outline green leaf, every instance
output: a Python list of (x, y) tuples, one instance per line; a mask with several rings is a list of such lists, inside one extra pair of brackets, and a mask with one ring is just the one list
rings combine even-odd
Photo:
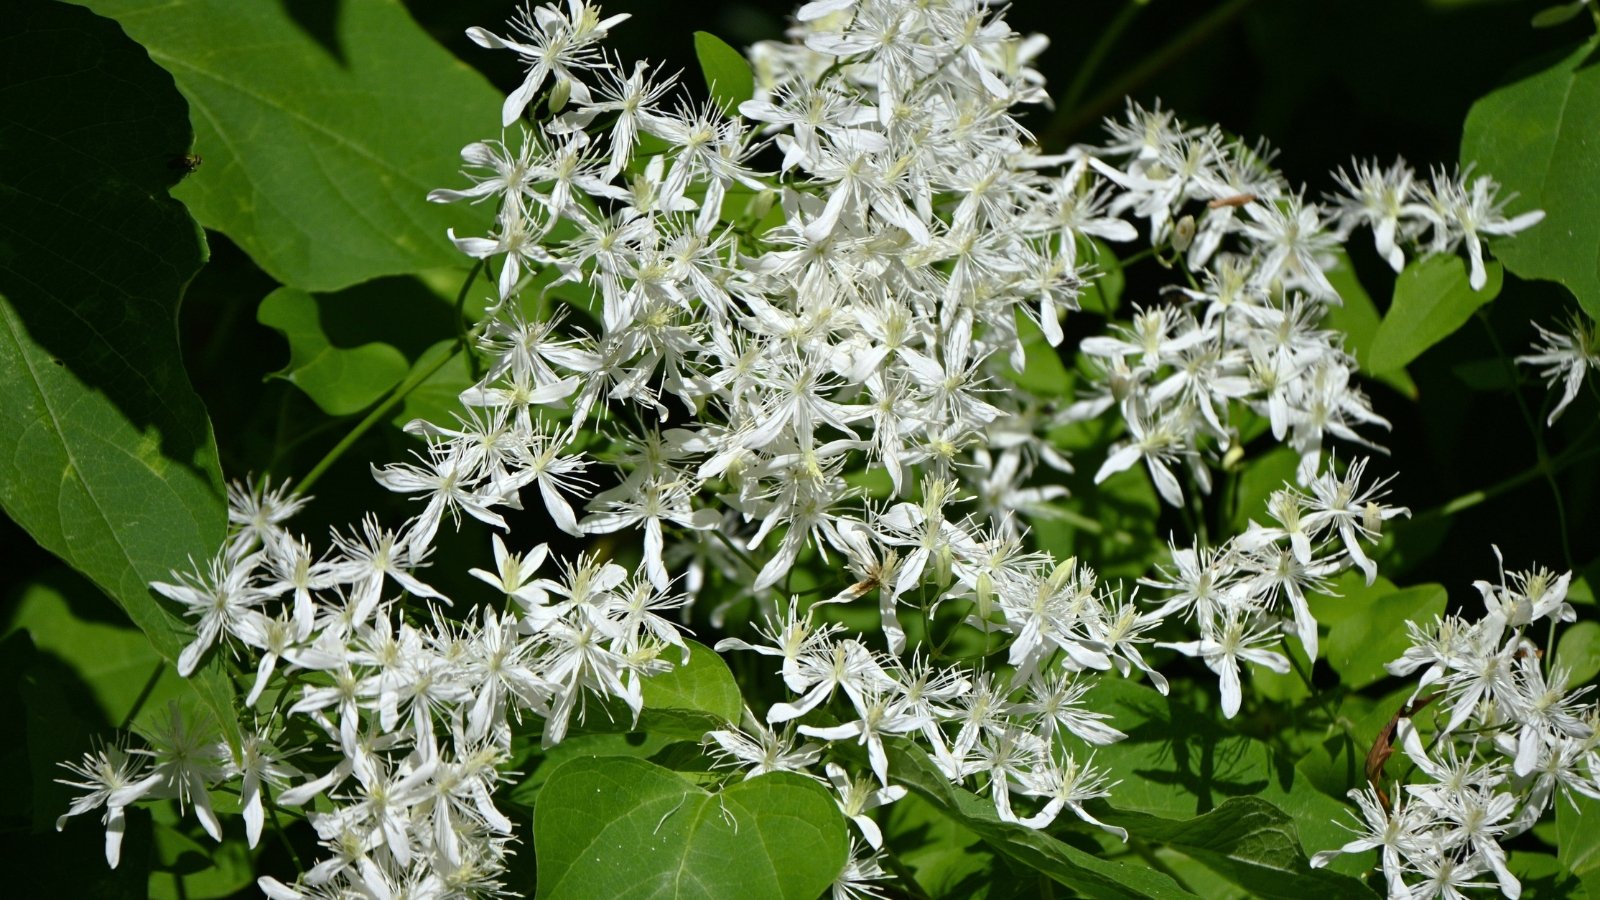
[(911, 793), (887, 807), (883, 830), (887, 843), (931, 900), (965, 900), (980, 894), (982, 888), (994, 885), (1003, 868), (997, 867), (994, 854), (986, 849), (979, 836), (939, 810), (919, 794)]
[(1334, 595), (1314, 595), (1310, 600), (1313, 612), (1328, 629), (1328, 636), (1323, 645), (1323, 654), (1348, 689), (1360, 689), (1389, 676), (1384, 666), (1402, 655), (1410, 644), (1404, 623), (1409, 620), (1423, 625), (1444, 612), (1447, 600), (1446, 588), (1435, 583), (1400, 589), (1381, 577), (1368, 587), (1359, 571), (1344, 573), (1334, 584)]
[(1233, 531), (1244, 532), (1250, 520), (1263, 521), (1267, 519), (1267, 505), (1272, 493), (1294, 483), (1295, 474), (1299, 461), (1299, 454), (1291, 448), (1279, 446), (1248, 462), (1239, 475), (1234, 499), (1235, 507), (1231, 520)]
[(670, 648), (664, 652), (670, 655), (675, 666), (671, 671), (644, 679), (642, 686), (643, 703), (647, 708), (693, 710), (707, 712), (729, 722), (739, 723), (744, 707), (742, 694), (727, 664), (715, 651), (694, 641), (686, 641), (690, 649), (690, 658), (686, 664), (680, 662), (676, 651)]
[(695, 51), (707, 86), (716, 102), (730, 115), (737, 115), (738, 105), (754, 96), (754, 77), (748, 62), (740, 52), (716, 36), (707, 32), (698, 31), (694, 33)]
[[(452, 339), (438, 342), (424, 351), (416, 360), (401, 387), (405, 397), (390, 420), (398, 428), (418, 418), (433, 422), (448, 422), (463, 409), (458, 396), (477, 380), (473, 377), (468, 354), (457, 351), (457, 341)], [(405, 390), (414, 381), (419, 382), (414, 389)]]
[(992, 848), (1016, 862), (1044, 874), (1084, 896), (1098, 898), (1178, 898), (1193, 897), (1165, 875), (1148, 868), (1107, 861), (1040, 831), (1000, 820), (992, 803), (950, 783), (949, 779), (935, 767), (923, 751), (903, 742), (896, 742), (889, 745), (890, 765), (896, 780), (966, 828), (983, 838)]
[(1570, 872), (1581, 876), (1600, 869), (1600, 801), (1580, 795), (1573, 795), (1576, 806), (1562, 797), (1556, 804), (1557, 857)]
[(1048, 398), (1069, 397), (1073, 380), (1061, 359), (1056, 347), (1051, 346), (1042, 331), (1030, 318), (1018, 312), (1015, 316), (1018, 336), (1024, 350), (1024, 365), (1021, 371), (1011, 369), (1008, 362), (1006, 373), (1016, 385), (1037, 396)]
[(1174, 847), (1258, 898), (1297, 900), (1310, 896), (1320, 898), (1371, 898), (1375, 895), (1355, 878), (1322, 869), (1312, 869), (1300, 845), (1294, 820), (1272, 804), (1255, 797), (1231, 798), (1210, 812), (1182, 822), (1138, 814), (1108, 813), (1106, 821), (1120, 825), (1139, 839)]
[(1575, 687), (1586, 684), (1600, 672), (1600, 623), (1586, 620), (1566, 626), (1557, 645), (1556, 664), (1568, 669), (1570, 673), (1569, 684)]
[(539, 796), (534, 815), (535, 851), (539, 861), (538, 897), (548, 900), (570, 897), (643, 898), (690, 897), (721, 898), (774, 897), (814, 900), (835, 878), (846, 863), (847, 841), (844, 822), (830, 794), (815, 781), (788, 773), (771, 773), (710, 793), (651, 763), (626, 757), (601, 757), (568, 761), (551, 774)]
[(324, 332), (319, 319), (317, 298), (306, 292), (293, 288), (279, 288), (263, 299), (257, 311), (258, 322), (281, 332), (290, 344), (289, 364), (278, 374), (302, 389), (326, 414), (338, 416), (353, 414), (377, 401), (406, 375), (409, 366), (404, 354), (389, 344), (372, 342), (351, 348), (335, 347)]
[(1372, 340), (1369, 358), (1371, 372), (1381, 375), (1399, 370), (1464, 324), (1475, 310), (1494, 299), (1501, 289), (1502, 275), (1499, 263), (1486, 262), (1488, 280), (1482, 290), (1474, 291), (1469, 284), (1465, 262), (1456, 256), (1438, 255), (1411, 262), (1397, 278), (1392, 303)]
[[(1110, 724), (1127, 733), (1128, 739), (1096, 750), (1096, 764), (1106, 768), (1111, 781), (1121, 780), (1111, 798), (1117, 809), (1180, 820), (1209, 812), (1231, 797), (1253, 796), (1272, 804), (1293, 818), (1303, 848), (1309, 853), (1339, 847), (1348, 841), (1348, 831), (1338, 823), (1348, 821), (1346, 805), (1322, 792), (1294, 763), (1263, 743), (1232, 732), (1211, 715), (1201, 713), (1144, 685), (1121, 679), (1104, 679), (1084, 698), (1089, 708), (1111, 714)], [(1360, 857), (1344, 856), (1329, 864), (1332, 870), (1355, 875), (1368, 866)]]
[(1418, 396), (1417, 386), (1403, 368), (1375, 374), (1370, 367), (1371, 347), (1380, 325), (1380, 315), (1369, 294), (1361, 283), (1347, 257), (1341, 251), (1339, 266), (1325, 273), (1343, 302), (1330, 307), (1325, 319), (1326, 324), (1344, 333), (1346, 350), (1356, 358), (1360, 371), (1369, 374), (1390, 385), (1405, 396), (1415, 400)]
[(1082, 243), (1091, 249), (1086, 259), (1092, 266), (1091, 280), (1087, 283), (1078, 299), (1082, 311), (1090, 312), (1109, 318), (1117, 312), (1125, 285), (1125, 277), (1119, 260), (1114, 251), (1105, 243), (1097, 239), (1090, 238)]
[(1593, 212), (1600, 207), (1600, 155), (1594, 147), (1596, 122), (1600, 122), (1600, 67), (1594, 64), (1600, 40), (1596, 37), (1553, 64), (1496, 90), (1474, 103), (1464, 123), (1461, 156), (1462, 165), (1474, 164), (1503, 185), (1503, 196), (1518, 195), (1507, 207), (1507, 216), (1542, 208), (1545, 220), (1518, 235), (1493, 241), (1493, 251), (1509, 270), (1523, 278), (1554, 280), (1568, 287), (1591, 317), (1600, 317), (1600, 218)]
[[(215, 441), (204, 408), (188, 382), (177, 342), (176, 315), (182, 291), (206, 258), (202, 234), (181, 205), (166, 195), (179, 173), (169, 165), (191, 145), (186, 110), (170, 78), (112, 23), (76, 7), (32, 1), (8, 12), (9, 35), (0, 44), (0, 247), (0, 430), (0, 504), (41, 546), (62, 558), (111, 596), (170, 662), (190, 638), (181, 622), (159, 604), (147, 585), (216, 552), (225, 534), (226, 512)], [(230, 685), (215, 659), (190, 680), (234, 743), (238, 736)]]
[(308, 291), (334, 290), (382, 275), (460, 264), (461, 256), (446, 237), (446, 228), (482, 234), (492, 212), (487, 207), (439, 206), (424, 201), (430, 189), (463, 185), (456, 150), (497, 130), (501, 97), (482, 77), (437, 45), (395, 0), (342, 0), (338, 4), (276, 2), (272, 0), (79, 0), (102, 14), (118, 20), (174, 78), (192, 108), (197, 152), (205, 162), (176, 192), (204, 226), (226, 233), (279, 282)]
[(208, 837), (192, 819), (183, 819), (170, 801), (156, 806), (154, 810), (155, 863), (149, 877), (149, 900), (209, 900), (234, 896), (254, 882), (250, 850), (240, 835), (228, 834), (220, 844)]
[[(22, 587), (9, 627), (26, 631), (40, 654), (70, 669), (69, 673), (52, 672), (52, 676), (68, 690), (81, 685), (87, 696), (72, 695), (75, 701), (88, 700), (87, 707), (98, 709), (102, 722), (114, 726), (126, 721), (137, 703), (142, 712), (153, 712), (185, 689), (184, 681), (162, 659), (142, 633), (121, 621), (116, 609), (93, 585), (74, 576), (64, 568)], [(79, 708), (80, 714), (90, 714), (87, 709)]]

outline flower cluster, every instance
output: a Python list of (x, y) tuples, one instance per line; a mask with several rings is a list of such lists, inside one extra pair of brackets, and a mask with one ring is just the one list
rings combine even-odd
[[(286, 525), (306, 499), (263, 484), (230, 492), (231, 537), (215, 561), (154, 588), (186, 611), (198, 631), (178, 662), (186, 676), (210, 653), (244, 651), (257, 670), (248, 698), (257, 729), (236, 749), (210, 738), (156, 741), (153, 768), (112, 747), (72, 768), (88, 792), (68, 814), (105, 808), (111, 861), (124, 807), (142, 796), (179, 796), (216, 835), (206, 791), (240, 782), (251, 845), (259, 839), (264, 791), (305, 814), (326, 852), (293, 886), (262, 879), (272, 897), (495, 894), (513, 836), (494, 793), (508, 778), (513, 737), (536, 727), (549, 748), (589, 714), (638, 718), (649, 678), (690, 660), (685, 623), (702, 597), (729, 634), (716, 648), (771, 656), (788, 698), (705, 735), (708, 751), (747, 776), (790, 770), (831, 785), (861, 840), (837, 888), (870, 893), (884, 837), (868, 812), (905, 794), (895, 775), (910, 744), (953, 782), (987, 791), (1000, 818), (1042, 828), (1064, 812), (1103, 828), (1082, 805), (1111, 789), (1093, 751), (1124, 736), (1084, 699), (1102, 672), (1167, 684), (1144, 657), (1167, 618), (1193, 619), (1201, 640), (1158, 644), (1202, 659), (1220, 676), (1226, 714), (1239, 709), (1239, 660), (1287, 665), (1267, 644), (1290, 632), (1316, 657), (1316, 627), (1304, 596), (1349, 565), (1376, 576), (1364, 548), (1401, 509), (1323, 451), (1329, 437), (1364, 442), (1353, 427), (1384, 424), (1352, 382), (1354, 363), (1321, 319), (1334, 301), (1329, 258), (1353, 224), (1372, 225), (1384, 253), (1427, 232), (1429, 253), (1466, 244), (1478, 271), (1479, 237), (1530, 225), (1501, 219), (1491, 182), (1437, 178), (1422, 204), (1406, 188), (1395, 220), (1354, 201), (1334, 216), (1290, 191), (1265, 152), (1137, 107), (1112, 125), (1109, 145), (1044, 157), (1013, 114), (1048, 97), (1030, 62), (1045, 42), (1018, 34), (983, 0), (817, 0), (800, 8), (789, 39), (751, 48), (757, 92), (736, 108), (677, 98), (672, 77), (607, 58), (600, 43), (625, 18), (573, 0), (521, 13), (507, 38), (475, 27), (473, 41), (523, 57), (528, 75), (503, 105), (503, 136), (463, 148), (469, 186), (432, 192), (431, 201), (494, 204), (488, 233), (450, 236), (494, 289), (466, 348), (481, 364), (453, 422), (410, 422), (422, 446), (411, 462), (372, 467), (381, 485), (417, 499), (417, 513), (395, 529), (370, 516), (319, 551)], [(1153, 606), (1030, 540), (1025, 523), (1066, 494), (1049, 476), (1072, 468), (1049, 430), (1116, 410), (1128, 427), (1096, 480), (1143, 461), (1169, 504), (1183, 503), (1175, 462), (1207, 491), (1209, 462), (1243, 453), (1245, 412), (1301, 453), (1300, 484), (1272, 495), (1271, 519), (1215, 549), (1173, 550), (1173, 569), (1142, 583), (1171, 593)], [(1154, 304), (1080, 347), (1098, 377), (1075, 403), (1033, 395), (1013, 384), (1035, 334), (1053, 349), (1104, 245), (1138, 239), (1142, 222), (1155, 255), (1192, 273), (1178, 305)], [(448, 597), (422, 579), (441, 526), (469, 517), (503, 532), (526, 503), (572, 539), (615, 534), (574, 558), (494, 534), (483, 603)], [(877, 628), (850, 631), (835, 613), (875, 593)], [(980, 649), (947, 653), (956, 629)], [(827, 598), (805, 604), (797, 577)], [(764, 625), (729, 619), (742, 606)]]
[[(1404, 263), (1403, 243), (1426, 253), (1447, 253), (1465, 243), (1471, 260), (1470, 285), (1479, 290), (1485, 282), (1480, 235), (1512, 234), (1541, 220), (1537, 210), (1507, 220), (1493, 179), (1437, 172), (1423, 185), (1402, 161), (1384, 169), (1365, 163), (1335, 177), (1348, 194), (1334, 197), (1331, 210), (1290, 191), (1265, 147), (1223, 137), (1221, 129), (1187, 127), (1166, 111), (1130, 106), (1124, 121), (1108, 123), (1112, 139), (1102, 147), (1068, 153), (1075, 171), (1099, 171), (1119, 189), (1111, 199), (1086, 186), (1063, 220), (1083, 219), (1095, 211), (1131, 213), (1146, 221), (1151, 245), (1188, 270), (1191, 286), (1176, 289), (1183, 302), (1144, 308), (1109, 336), (1090, 338), (1079, 348), (1094, 364), (1096, 389), (1067, 412), (1072, 417), (1094, 417), (1115, 406), (1128, 427), (1128, 437), (1099, 467), (1097, 481), (1144, 461), (1164, 501), (1181, 507), (1184, 493), (1174, 466), (1186, 471), (1197, 490), (1210, 491), (1211, 465), (1221, 461), (1241, 443), (1239, 406), (1270, 423), (1272, 436), (1301, 453), (1298, 479), (1305, 484), (1317, 473), (1328, 436), (1366, 445), (1358, 426), (1388, 427), (1355, 382), (1356, 360), (1343, 349), (1341, 334), (1323, 325), (1329, 306), (1342, 302), (1328, 274), (1341, 264), (1336, 251), (1358, 225), (1372, 228), (1379, 253), (1398, 271)], [(1132, 236), (1102, 226), (1091, 232), (1114, 240)]]
[(1498, 887), (1503, 896), (1518, 898), (1522, 888), (1508, 867), (1504, 842), (1531, 829), (1554, 804), (1581, 795), (1600, 800), (1600, 707), (1586, 698), (1589, 688), (1569, 689), (1569, 673), (1537, 645), (1534, 637), (1555, 636), (1558, 623), (1574, 621), (1576, 613), (1566, 601), (1571, 572), (1559, 576), (1543, 568), (1501, 576), (1500, 583), (1476, 582), (1488, 613), (1474, 622), (1451, 613), (1429, 624), (1407, 623), (1412, 646), (1387, 666), (1392, 675), (1418, 676), (1417, 688), (1392, 728), (1415, 779), (1390, 794), (1382, 789), (1381, 756), (1370, 787), (1351, 792), (1361, 811), (1355, 838), (1338, 850), (1317, 853), (1311, 863), (1321, 867), (1338, 855), (1379, 849), (1390, 896), (1457, 896), (1468, 887)]

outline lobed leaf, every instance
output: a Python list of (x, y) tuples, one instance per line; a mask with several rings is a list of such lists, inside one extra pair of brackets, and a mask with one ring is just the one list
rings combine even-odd
[(205, 162), (176, 192), (204, 226), (226, 233), (263, 269), (284, 284), (310, 291), (334, 290), (379, 276), (459, 264), (461, 256), (447, 238), (447, 228), (480, 234), (488, 225), (489, 210), (423, 203), (429, 190), (463, 184), (452, 149), (483, 138), (486, 124), (498, 120), (501, 98), (486, 80), (435, 43), (394, 0), (342, 0), (338, 3), (284, 3), (271, 0), (78, 0), (120, 23), (174, 79), (192, 108), (196, 150)]
[[(180, 203), (166, 196), (191, 141), (184, 104), (171, 79), (111, 22), (81, 8), (31, 0), (7, 12), (14, 30), (0, 41), (0, 268), (0, 427), (0, 506), (43, 547), (59, 556), (112, 597), (169, 662), (190, 638), (183, 623), (159, 603), (147, 585), (214, 554), (226, 531), (221, 469), (209, 419), (184, 370), (177, 339), (176, 312), (184, 289), (207, 256), (201, 232)], [(230, 683), (215, 659), (190, 680), (233, 743), (239, 738)]]
[(290, 359), (286, 367), (277, 374), (295, 384), (329, 415), (340, 416), (356, 413), (376, 402), (405, 377), (410, 367), (404, 355), (391, 344), (372, 342), (349, 348), (334, 346), (318, 319), (318, 299), (305, 291), (287, 287), (277, 289), (263, 299), (257, 310), (257, 321), (282, 333), (289, 343)]

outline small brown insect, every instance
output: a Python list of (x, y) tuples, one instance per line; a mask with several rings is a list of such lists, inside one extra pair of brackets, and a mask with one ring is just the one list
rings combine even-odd
[(168, 164), (171, 169), (181, 172), (185, 175), (191, 174), (199, 168), (204, 159), (199, 154), (185, 154), (171, 159)]
[(1215, 199), (1211, 200), (1208, 204), (1208, 208), (1215, 209), (1226, 207), (1241, 207), (1258, 199), (1257, 197), (1251, 194), (1239, 194), (1234, 196)]

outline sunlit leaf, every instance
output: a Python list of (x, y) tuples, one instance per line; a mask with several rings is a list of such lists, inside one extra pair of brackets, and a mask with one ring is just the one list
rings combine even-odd
[(568, 761), (550, 776), (537, 800), (533, 831), (539, 866), (538, 897), (672, 898), (816, 898), (843, 869), (846, 851), (845, 823), (828, 791), (813, 780), (787, 773), (773, 773), (738, 782), (714, 794), (694, 786), (669, 770), (641, 760), (622, 757), (598, 757)]
[(191, 108), (200, 167), (175, 193), (205, 226), (226, 233), (272, 276), (288, 285), (312, 291), (334, 290), (378, 276), (458, 264), (461, 258), (445, 232), (483, 233), (491, 211), (484, 207), (438, 206), (423, 201), (430, 189), (464, 185), (456, 150), (468, 143), (494, 136), (502, 98), (481, 76), (437, 45), (394, 0), (342, 0), (336, 3), (286, 3), (273, 0), (81, 0), (97, 12), (117, 20), (176, 81)]
[(1600, 156), (1595, 147), (1596, 122), (1600, 122), (1600, 66), (1595, 65), (1600, 37), (1581, 45), (1553, 64), (1491, 92), (1472, 106), (1463, 128), (1461, 162), (1497, 179), (1507, 194), (1517, 193), (1506, 209), (1509, 216), (1537, 208), (1545, 212), (1544, 220), (1526, 231), (1491, 243), (1495, 254), (1510, 271), (1523, 278), (1555, 280), (1569, 288), (1590, 316), (1600, 316), (1600, 218), (1593, 213), (1600, 205)]

